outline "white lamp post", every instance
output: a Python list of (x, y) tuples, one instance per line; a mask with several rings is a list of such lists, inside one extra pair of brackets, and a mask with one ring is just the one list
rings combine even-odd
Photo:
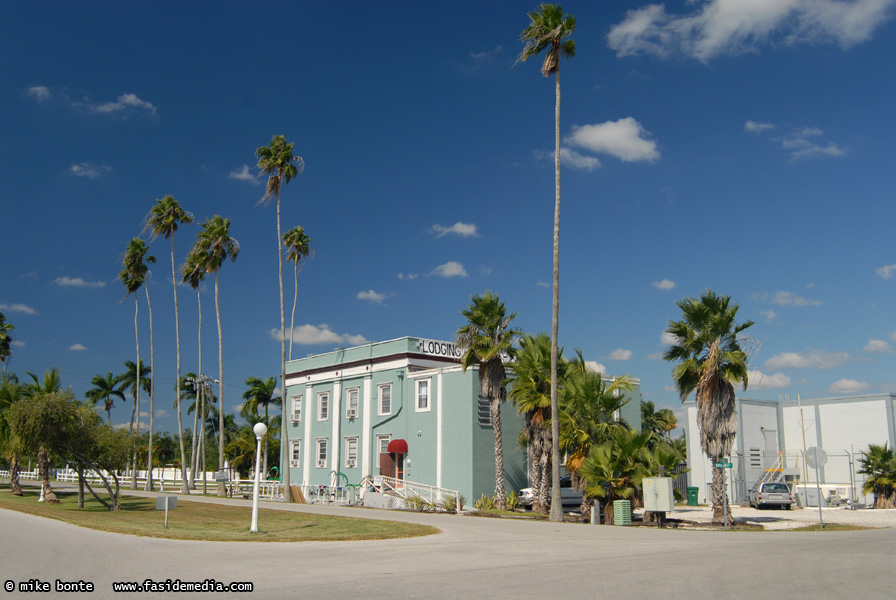
[(260, 471), (261, 441), (267, 431), (267, 426), (261, 422), (254, 425), (253, 430), (257, 439), (256, 464), (253, 492), (253, 500), (252, 519), (250, 529), (250, 533), (258, 533), (258, 527), (259, 490), (260, 482)]

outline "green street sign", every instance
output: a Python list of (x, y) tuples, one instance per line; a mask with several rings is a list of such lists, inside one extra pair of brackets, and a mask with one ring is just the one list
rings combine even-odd
[(716, 462), (715, 465), (716, 468), (729, 468), (727, 469), (733, 468), (733, 463), (727, 462)]

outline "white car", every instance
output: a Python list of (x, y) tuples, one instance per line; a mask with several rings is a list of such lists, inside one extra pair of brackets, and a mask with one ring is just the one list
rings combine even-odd
[[(563, 506), (573, 506), (577, 507), (581, 505), (583, 498), (582, 492), (574, 489), (571, 484), (571, 479), (568, 475), (560, 478), (560, 485), (561, 499)], [(520, 505), (528, 508), (531, 507), (535, 500), (535, 490), (530, 487), (519, 490), (519, 501)], [(552, 488), (549, 488), (548, 497), (548, 501), (550, 504), (551, 492)]]
[(770, 507), (783, 508), (789, 510), (794, 502), (793, 495), (789, 487), (786, 483), (774, 482), (766, 482), (764, 483), (758, 483), (750, 490), (748, 499), (750, 506), (759, 509), (766, 507)]

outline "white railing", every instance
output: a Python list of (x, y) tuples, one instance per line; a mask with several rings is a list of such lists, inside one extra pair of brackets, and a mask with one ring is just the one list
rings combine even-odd
[(460, 506), (460, 492), (455, 490), (383, 476), (375, 476), (369, 475), (362, 479), (361, 485), (363, 489), (371, 488), (383, 493), (399, 497), (406, 501), (409, 499), (420, 498), (431, 505), (444, 507), (445, 498), (453, 498), (455, 506)]

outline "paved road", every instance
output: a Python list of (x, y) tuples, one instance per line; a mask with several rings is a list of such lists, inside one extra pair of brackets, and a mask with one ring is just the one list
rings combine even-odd
[[(896, 598), (896, 529), (846, 532), (712, 532), (593, 526), (308, 506), (266, 505), (290, 509), (410, 521), (438, 526), (443, 533), (422, 538), (358, 542), (260, 543), (222, 543), (167, 540), (104, 533), (0, 509), (0, 578), (17, 582), (30, 579), (93, 582), (96, 592), (66, 594), (66, 598), (187, 597), (193, 594), (114, 594), (111, 582), (178, 579), (185, 581), (253, 581), (253, 597), (306, 599), (503, 598), (680, 598), (685, 599), (770, 597), (888, 599)], [(8, 597), (45, 597), (56, 594), (3, 593)], [(247, 596), (231, 593), (212, 597)]]

